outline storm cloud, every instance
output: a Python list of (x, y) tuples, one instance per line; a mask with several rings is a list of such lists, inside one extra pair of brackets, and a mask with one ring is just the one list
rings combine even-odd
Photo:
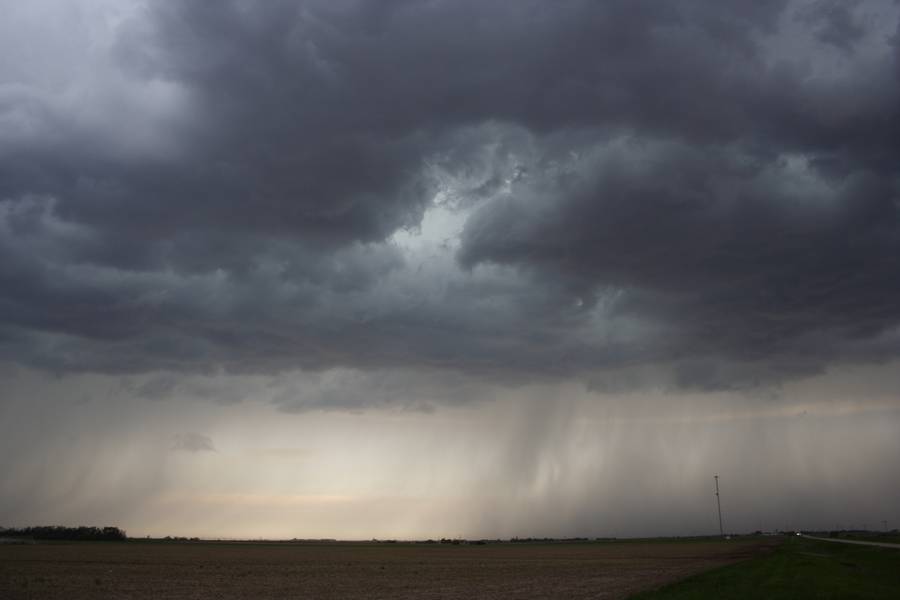
[[(639, 365), (667, 368), (669, 385), (714, 389), (752, 386), (820, 372), (830, 365), (888, 360), (898, 354), (900, 314), (900, 58), (897, 4), (890, 2), (638, 2), (560, 2), (171, 2), (127, 7), (101, 3), (16, 7), (6, 24), (0, 82), (0, 357), (55, 372), (147, 373), (156, 371), (274, 373), (292, 370), (429, 368), (505, 380), (579, 376), (596, 383)], [(25, 44), (24, 37), (42, 30), (58, 34), (48, 45)]]

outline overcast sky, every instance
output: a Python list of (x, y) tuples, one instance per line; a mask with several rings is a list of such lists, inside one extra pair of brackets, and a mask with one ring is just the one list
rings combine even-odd
[(718, 530), (712, 474), (720, 473), (727, 530), (900, 526), (900, 120), (900, 4), (895, 0), (687, 0), (675, 3), (637, 0), (274, 0), (270, 1), (0, 0), (0, 389), (0, 524), (116, 524), (132, 534), (273, 537), (607, 536), (710, 533)]

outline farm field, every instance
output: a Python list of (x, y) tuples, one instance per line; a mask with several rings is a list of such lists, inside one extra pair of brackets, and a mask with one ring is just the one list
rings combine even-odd
[(293, 598), (446, 598), (620, 598), (723, 565), (770, 552), (781, 540), (769, 538), (752, 540), (497, 544), (477, 545), (346, 543), (144, 543), (139, 541), (95, 543), (57, 543), (0, 546), (0, 597), (11, 600), (19, 599), (156, 598), (160, 599)]

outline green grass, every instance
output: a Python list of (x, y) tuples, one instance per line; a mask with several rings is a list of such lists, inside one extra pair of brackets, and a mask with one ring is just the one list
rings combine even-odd
[(790, 537), (772, 554), (710, 571), (655, 590), (633, 596), (632, 600), (742, 599), (746, 598), (787, 599), (900, 599), (900, 550), (819, 541)]

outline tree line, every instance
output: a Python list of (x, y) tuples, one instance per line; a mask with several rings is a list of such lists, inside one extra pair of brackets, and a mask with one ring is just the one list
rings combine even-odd
[(80, 526), (76, 527), (54, 526), (32, 526), (21, 528), (0, 528), (0, 537), (23, 538), (29, 538), (37, 540), (64, 540), (87, 541), (122, 541), (127, 539), (125, 531), (115, 527)]

